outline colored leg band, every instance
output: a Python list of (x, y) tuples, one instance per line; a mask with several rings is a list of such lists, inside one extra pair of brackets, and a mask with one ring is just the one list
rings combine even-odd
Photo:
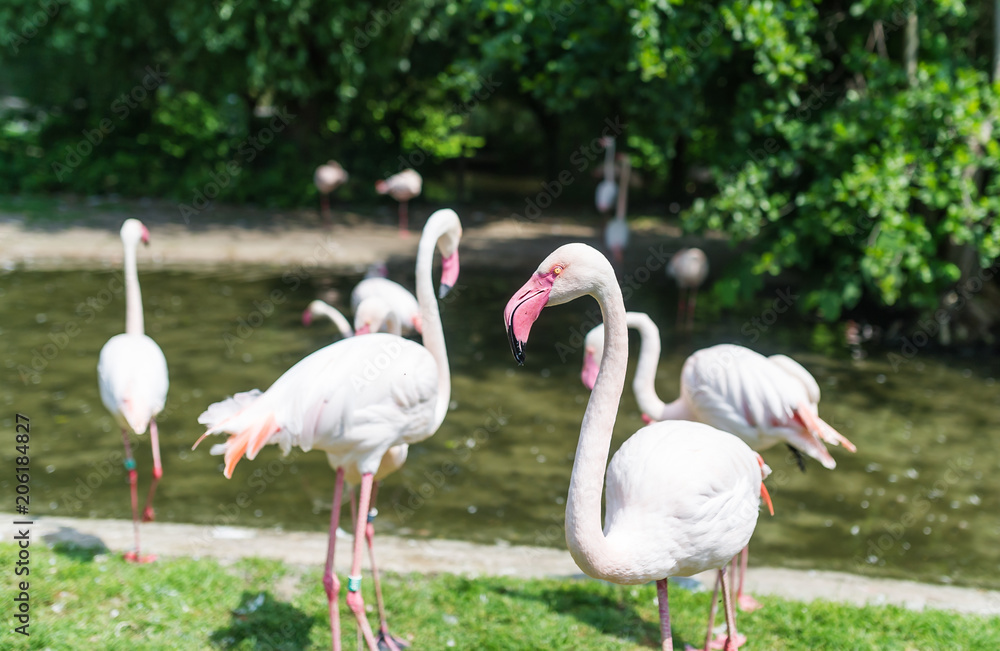
[(124, 460), (124, 465), (125, 469), (130, 471), (136, 469), (136, 462), (131, 458)]
[(360, 576), (348, 576), (347, 590), (350, 592), (358, 592), (360, 589), (362, 577)]

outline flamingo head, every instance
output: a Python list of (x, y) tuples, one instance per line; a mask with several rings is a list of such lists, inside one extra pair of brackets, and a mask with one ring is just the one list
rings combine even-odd
[(120, 231), (121, 239), (127, 244), (135, 245), (141, 242), (147, 245), (149, 244), (150, 235), (148, 230), (142, 222), (137, 219), (132, 218), (125, 220)]
[[(354, 335), (358, 336), (375, 332), (379, 332), (395, 319), (390, 306), (386, 301), (376, 296), (370, 296), (362, 301), (355, 310), (354, 321)], [(398, 330), (397, 326), (388, 330)]]
[(462, 224), (456, 212), (450, 209), (441, 209), (432, 214), (425, 225), (424, 230), (425, 235), (430, 240), (436, 241), (438, 250), (442, 257), (442, 264), (439, 291), (439, 297), (444, 298), (457, 282), (460, 267), (459, 263), (458, 248), (462, 233)]
[(544, 260), (531, 278), (509, 301), (504, 311), (504, 320), (513, 354), (520, 365), (525, 360), (524, 349), (532, 326), (544, 307), (564, 303), (584, 295), (620, 291), (613, 269), (605, 256), (592, 247), (581, 243), (571, 243), (558, 248)]
[(384, 180), (378, 180), (375, 184), (375, 189), (377, 193), (382, 195), (386, 194), (389, 190), (388, 183)]
[(601, 361), (603, 357), (604, 339), (604, 326), (601, 324), (591, 330), (586, 336), (584, 342), (584, 358), (583, 367), (581, 371), (581, 381), (588, 390), (592, 390), (596, 381)]

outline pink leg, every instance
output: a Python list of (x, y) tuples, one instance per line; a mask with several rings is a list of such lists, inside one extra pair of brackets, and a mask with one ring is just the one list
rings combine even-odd
[(673, 645), (669, 611), (667, 578), (656, 581), (659, 607), (661, 633), (662, 647), (662, 651), (673, 651)]
[[(720, 635), (711, 640), (712, 631), (714, 626), (714, 619), (717, 606), (717, 594), (721, 583), (728, 592), (723, 595), (723, 603), (731, 603), (734, 598), (733, 590), (735, 586), (728, 585), (728, 581), (724, 581), (725, 574), (725, 570), (720, 570), (715, 583), (715, 588), (713, 592), (712, 605), (710, 613), (708, 633), (705, 650), (714, 649), (725, 649), (729, 651), (730, 638), (726, 635)], [(732, 640), (733, 650), (745, 644), (746, 638), (737, 634)], [(735, 555), (731, 563), (731, 573), (736, 571), (737, 563)], [(729, 631), (733, 631), (730, 627)]]
[(738, 648), (746, 639), (740, 640), (738, 634), (736, 627), (735, 614), (731, 597), (731, 587), (728, 585), (729, 581), (724, 570), (720, 570), (720, 578), (722, 585), (723, 601), (727, 625), (728, 636), (723, 647), (724, 651), (737, 651)]
[(344, 480), (344, 468), (338, 468), (336, 474), (329, 533), (328, 551), (323, 579), (323, 583), (328, 597), (328, 605), (333, 651), (340, 651), (341, 647), (339, 612), (339, 597), (340, 583), (334, 571), (334, 558), (337, 530), (339, 523)]
[(404, 201), (399, 203), (399, 233), (400, 237), (409, 237), (408, 220), (408, 201)]
[(717, 609), (718, 593), (720, 585), (720, 580), (717, 574), (710, 603), (710, 610), (708, 622), (706, 639), (705, 640), (704, 651), (710, 651), (713, 643), (712, 636), (714, 626), (714, 622)]
[(154, 520), (155, 516), (152, 504), (155, 491), (159, 481), (163, 474), (162, 469), (158, 439), (158, 432), (155, 420), (150, 420), (150, 431), (154, 465), (153, 476), (146, 503), (142, 516), (142, 522), (149, 522)]
[(321, 219), (325, 226), (329, 226), (330, 222), (330, 208), (329, 195), (324, 193), (325, 194), (321, 194)]
[(748, 565), (749, 547), (748, 544), (741, 553), (740, 571), (737, 594), (737, 603), (739, 608), (745, 612), (751, 612), (762, 607), (760, 603), (750, 595), (743, 592), (744, 583)]
[(693, 331), (693, 317), (695, 309), (697, 294), (697, 286), (689, 291), (687, 321), (687, 327), (688, 331)]
[(686, 307), (685, 294), (686, 289), (678, 288), (678, 300), (677, 315), (675, 327), (677, 330), (681, 330), (684, 325), (684, 315)]
[(145, 557), (141, 556), (140, 551), (139, 516), (138, 507), (137, 484), (137, 470), (131, 448), (127, 430), (123, 429), (122, 434), (126, 454), (125, 467), (128, 471), (131, 497), (135, 544), (135, 551), (124, 553), (124, 559), (129, 562), (143, 563), (155, 560), (155, 556), (149, 555)]
[(379, 577), (373, 548), (374, 528), (374, 521), (378, 513), (374, 506), (380, 484), (374, 484), (371, 499), (372, 508), (368, 511), (366, 527), (366, 539), (368, 547), (380, 620), (380, 629), (377, 639), (378, 644), (381, 649), (384, 645), (390, 651), (397, 651), (410, 645), (393, 635), (389, 631)]
[(358, 500), (358, 516), (355, 529), (354, 550), (352, 564), (348, 584), (347, 603), (354, 615), (368, 645), (370, 651), (378, 651), (378, 646), (366, 616), (363, 598), (360, 591), (361, 579), (361, 565), (367, 522), (367, 515), (370, 505), (373, 482), (373, 473), (364, 473), (362, 478)]

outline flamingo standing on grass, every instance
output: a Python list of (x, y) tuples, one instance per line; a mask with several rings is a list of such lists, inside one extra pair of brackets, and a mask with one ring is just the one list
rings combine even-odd
[(611, 252), (615, 262), (620, 266), (624, 264), (624, 252), (629, 242), (629, 228), (626, 220), (628, 187), (631, 168), (630, 161), (627, 156), (622, 156), (622, 165), (620, 181), (621, 187), (617, 194), (617, 202), (615, 218), (607, 223), (605, 230), (605, 244)]
[(321, 200), (321, 216), (325, 224), (329, 224), (331, 219), (330, 211), (329, 195), (343, 184), (347, 182), (349, 176), (339, 162), (330, 159), (326, 164), (318, 166), (314, 174), (314, 183), (320, 194)]
[(399, 236), (408, 236), (408, 202), (420, 194), (422, 189), (422, 176), (413, 169), (406, 169), (385, 179), (376, 182), (375, 189), (380, 194), (388, 194), (399, 203)]
[(145, 334), (141, 295), (137, 272), (136, 249), (140, 241), (148, 245), (150, 232), (138, 219), (128, 219), (122, 225), (120, 234), (124, 247), (124, 273), (126, 308), (126, 320), (125, 333), (114, 336), (101, 349), (97, 368), (101, 400), (120, 426), (126, 455), (125, 466), (129, 474), (135, 542), (135, 550), (124, 554), (126, 561), (143, 563), (156, 559), (153, 555), (142, 556), (140, 552), (139, 520), (136, 465), (129, 440), (129, 433), (142, 434), (149, 428), (153, 454), (153, 475), (146, 503), (141, 516), (143, 523), (154, 520), (153, 499), (156, 487), (162, 476), (156, 417), (164, 408), (169, 381), (166, 360), (160, 347)]
[(521, 364), (530, 328), (545, 306), (562, 304), (588, 294), (599, 302), (607, 332), (602, 363), (584, 415), (567, 497), (566, 534), (568, 548), (579, 567), (589, 576), (621, 584), (657, 583), (663, 650), (673, 649), (669, 617), (667, 578), (717, 569), (720, 577), (729, 636), (725, 644), (726, 651), (735, 651), (737, 634), (725, 566), (748, 543), (757, 522), (760, 496), (767, 496), (762, 480), (769, 471), (759, 456), (737, 438), (703, 424), (688, 422), (657, 423), (640, 429), (625, 442), (607, 466), (606, 516), (603, 531), (601, 525), (602, 482), (626, 372), (628, 349), (626, 317), (622, 293), (610, 262), (596, 250), (584, 244), (566, 244), (550, 254), (506, 306), (504, 320), (514, 358)]
[[(823, 443), (842, 445), (851, 452), (857, 450), (853, 444), (818, 416), (819, 386), (808, 371), (789, 357), (782, 355), (767, 357), (741, 346), (722, 344), (697, 351), (685, 361), (681, 374), (681, 396), (671, 403), (665, 403), (658, 396), (654, 384), (661, 347), (659, 330), (649, 315), (629, 311), (626, 315), (627, 326), (640, 332), (640, 352), (633, 383), (633, 390), (645, 421), (688, 420), (701, 422), (737, 436), (757, 452), (783, 442), (790, 448), (804, 471), (803, 453), (817, 460), (826, 468), (833, 469), (837, 464)], [(605, 330), (601, 323), (585, 336), (582, 382), (589, 390), (594, 387), (603, 354)], [(756, 610), (761, 605), (743, 590), (749, 549), (744, 549), (741, 555), (741, 568), (737, 596), (740, 607), (745, 610)]]
[(383, 277), (375, 276), (361, 280), (354, 288), (351, 294), (351, 307), (356, 311), (360, 309), (360, 305), (366, 300), (374, 297), (382, 300), (389, 305), (393, 317), (406, 335), (414, 332), (421, 333), (421, 310), (416, 297), (400, 284)]
[(444, 421), (450, 401), (450, 375), (443, 330), (433, 287), (432, 270), (435, 247), (443, 257), (439, 295), (444, 296), (455, 283), (459, 273), (458, 244), (463, 230), (457, 214), (449, 209), (436, 211), (428, 220), (419, 243), (416, 265), (417, 295), (422, 314), (424, 345), (393, 335), (377, 333), (339, 341), (307, 356), (282, 375), (268, 390), (251, 397), (241, 393), (209, 407), (198, 420), (209, 427), (199, 441), (211, 434), (230, 433), (228, 441), (212, 447), (212, 454), (225, 454), (225, 477), (231, 477), (236, 464), (245, 455), (252, 460), (266, 444), (279, 445), (286, 455), (294, 445), (305, 451), (315, 448), (326, 452), (331, 466), (337, 468), (324, 581), (328, 597), (333, 650), (340, 650), (339, 594), (340, 584), (333, 571), (335, 543), (346, 469), (352, 468), (358, 472), (360, 486), (351, 571), (348, 580), (346, 600), (370, 651), (377, 651), (379, 644), (398, 649), (394, 639), (373, 636), (360, 590), (361, 562), (374, 479), (386, 454), (394, 446), (419, 442), (431, 436)]
[(698, 288), (703, 284), (708, 274), (709, 268), (707, 256), (700, 248), (686, 248), (680, 250), (672, 256), (666, 270), (668, 275), (674, 277), (678, 287), (678, 304), (677, 327), (680, 328), (684, 323), (686, 331), (691, 331), (693, 326), (693, 318)]

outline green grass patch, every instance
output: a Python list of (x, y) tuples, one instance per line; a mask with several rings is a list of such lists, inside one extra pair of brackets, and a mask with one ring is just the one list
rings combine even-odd
[[(294, 566), (253, 558), (225, 564), (214, 560), (166, 559), (142, 566), (127, 564), (118, 555), (89, 553), (76, 549), (51, 549), (37, 543), (31, 547), (30, 583), (31, 635), (27, 639), (11, 630), (15, 624), (7, 614), (0, 635), (0, 649), (195, 649), (286, 650), (331, 648), (325, 596), (321, 583), (321, 566)], [(451, 575), (387, 574), (383, 582), (392, 630), (413, 642), (413, 649), (546, 649), (601, 650), (660, 648), (655, 586), (618, 586), (592, 580), (487, 578), (469, 579)], [(764, 596), (765, 609), (739, 615), (740, 630), (750, 638), (744, 650), (877, 650), (1000, 649), (1000, 619), (966, 616), (936, 611), (917, 613), (894, 607), (857, 607), (817, 601), (809, 604)], [(702, 642), (709, 595), (671, 586), (675, 649)], [(6, 614), (15, 595), (13, 570), (18, 548), (6, 542), (0, 546), (0, 566), (10, 570), (0, 592)], [(344, 649), (355, 648), (355, 622), (341, 599)], [(374, 605), (370, 577), (363, 585), (367, 604)], [(368, 620), (377, 625), (373, 606)]]

